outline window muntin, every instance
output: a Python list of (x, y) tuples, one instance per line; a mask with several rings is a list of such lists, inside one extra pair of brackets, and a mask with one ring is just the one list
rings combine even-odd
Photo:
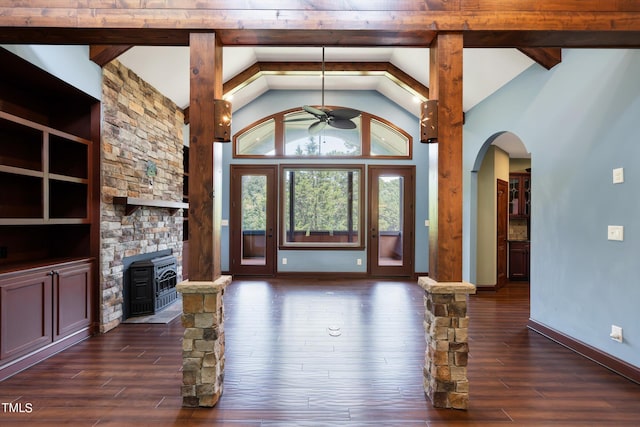
[(280, 112), (259, 121), (237, 133), (234, 137), (234, 158), (250, 157), (291, 158), (378, 158), (412, 159), (412, 135), (380, 118), (364, 112), (358, 117), (350, 120), (357, 124), (355, 129), (338, 129), (328, 126), (316, 134), (309, 133), (309, 126), (318, 120), (301, 109)]
[(316, 166), (282, 166), (282, 186), (281, 213), (282, 223), (281, 248), (356, 248), (361, 249), (363, 245), (362, 223), (363, 219), (363, 184), (364, 172), (362, 166), (344, 166), (338, 167)]

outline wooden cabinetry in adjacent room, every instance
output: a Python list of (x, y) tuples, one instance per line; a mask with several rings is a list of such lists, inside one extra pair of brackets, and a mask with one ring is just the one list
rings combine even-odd
[(527, 241), (511, 241), (509, 244), (509, 276), (510, 280), (529, 280), (530, 243)]
[(509, 181), (509, 214), (510, 218), (525, 218), (531, 216), (531, 175), (528, 173), (511, 173)]

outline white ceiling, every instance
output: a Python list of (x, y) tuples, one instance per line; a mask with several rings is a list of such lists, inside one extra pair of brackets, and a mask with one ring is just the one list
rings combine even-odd
[[(159, 47), (141, 46), (134, 47), (120, 56), (118, 60), (182, 108), (189, 105), (189, 47)], [(500, 88), (533, 64), (532, 60), (515, 49), (465, 49), (463, 59), (463, 110), (467, 111)], [(389, 62), (397, 67), (424, 85), (429, 86), (429, 48), (362, 47), (358, 48), (326, 47), (325, 52), (325, 62)], [(223, 80), (227, 81), (256, 62), (320, 62), (322, 58), (322, 47), (241, 47), (229, 46), (223, 48)], [(419, 118), (421, 108), (412, 94), (389, 78), (382, 75), (356, 76), (340, 76), (325, 73), (325, 90), (376, 90)], [(232, 107), (237, 110), (268, 90), (321, 90), (321, 73), (308, 73), (303, 75), (263, 75), (233, 94)]]

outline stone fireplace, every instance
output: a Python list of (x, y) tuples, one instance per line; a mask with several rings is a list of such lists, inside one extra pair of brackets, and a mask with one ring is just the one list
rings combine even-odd
[(114, 197), (125, 197), (164, 202), (181, 202), (183, 190), (183, 139), (184, 113), (174, 103), (117, 61), (103, 67), (103, 118), (101, 142), (101, 253), (100, 268), (101, 292), (99, 320), (101, 332), (105, 332), (117, 326), (123, 319), (125, 305), (124, 294), (125, 258), (140, 257), (151, 259), (158, 253), (171, 254), (177, 260), (176, 277), (177, 282), (182, 281), (182, 256), (183, 212), (156, 206), (144, 206), (131, 211), (125, 206), (114, 203)]

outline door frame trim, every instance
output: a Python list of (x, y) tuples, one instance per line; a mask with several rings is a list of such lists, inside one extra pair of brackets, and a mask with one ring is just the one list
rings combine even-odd
[[(415, 277), (415, 227), (416, 169), (416, 165), (399, 165), (371, 164), (367, 166), (367, 222), (366, 234), (367, 248), (367, 275), (371, 277), (387, 276), (392, 277)], [(378, 255), (378, 246), (373, 244), (371, 234), (372, 220), (377, 212), (377, 207), (374, 207), (373, 198), (373, 187), (374, 171), (380, 171), (392, 173), (398, 171), (409, 175), (409, 182), (405, 183), (406, 194), (410, 194), (411, 198), (404, 197), (404, 210), (403, 230), (408, 236), (403, 237), (403, 261), (406, 260), (401, 267), (389, 266), (391, 267), (380, 267), (375, 265)], [(410, 256), (405, 256), (405, 248), (409, 248)], [(389, 270), (386, 272), (373, 271), (382, 268)]]
[[(230, 164), (229, 223), (229, 272), (234, 275), (275, 276), (277, 272), (278, 200), (278, 165), (270, 164)], [(241, 255), (242, 245), (237, 235), (241, 230), (241, 209), (234, 209), (234, 197), (238, 196), (236, 187), (242, 184), (237, 182), (237, 174), (244, 175), (265, 175), (272, 174), (272, 183), (267, 177), (267, 221), (266, 228), (272, 228), (270, 243), (265, 245), (265, 266), (256, 266), (236, 264), (236, 256)]]

